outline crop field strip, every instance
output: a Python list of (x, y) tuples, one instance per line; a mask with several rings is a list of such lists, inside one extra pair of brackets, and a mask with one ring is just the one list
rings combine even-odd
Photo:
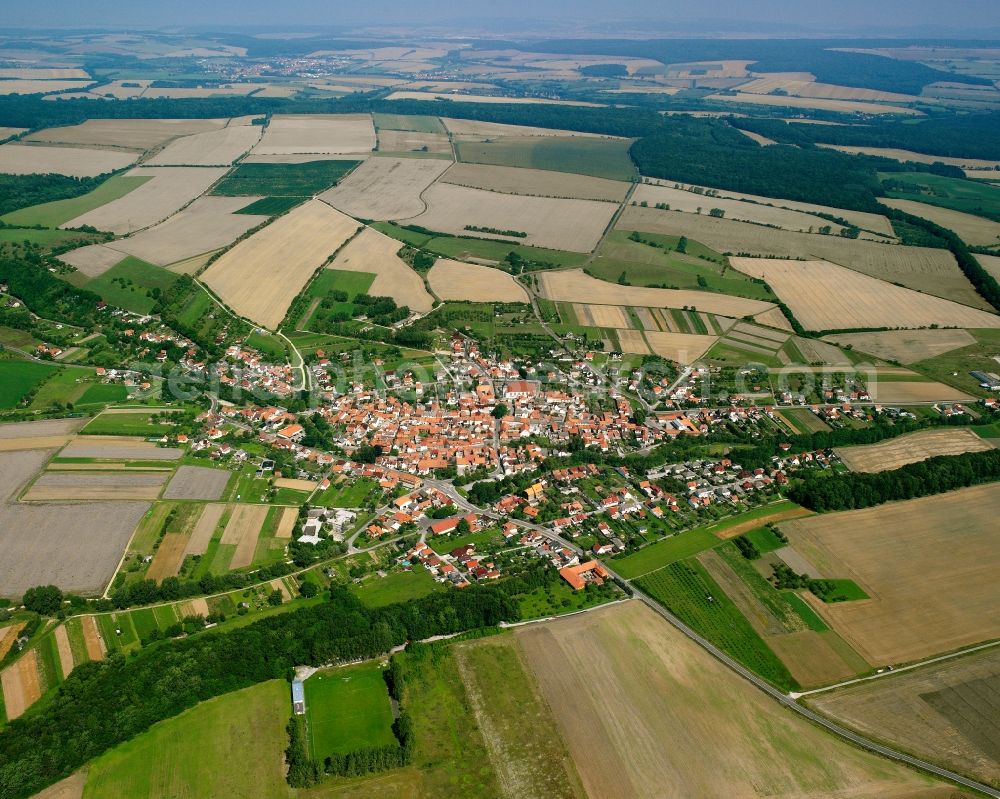
[(0, 145), (0, 172), (11, 174), (44, 174), (53, 173), (76, 177), (91, 177), (125, 168), (137, 160), (137, 154), (120, 151), (90, 149), (79, 147), (61, 147), (11, 143)]
[(791, 309), (795, 316), (805, 328), (813, 330), (831, 330), (870, 327), (929, 327), (933, 325), (961, 327), (1000, 327), (1000, 317), (946, 300), (893, 285), (831, 263), (820, 261), (794, 261), (735, 257), (730, 259), (733, 267), (751, 276), (766, 280)]
[(872, 599), (834, 604), (811, 602), (824, 621), (873, 665), (909, 662), (1000, 636), (1000, 623), (995, 612), (994, 582), (996, 548), (990, 543), (1000, 500), (1000, 491), (994, 483), (931, 497), (892, 503), (870, 509), (829, 514), (781, 524), (794, 550), (815, 567), (816, 577), (853, 579)]
[(267, 515), (268, 507), (259, 505), (236, 505), (220, 540), (222, 546), (235, 546), (233, 553), (228, 565), (228, 569), (233, 570), (243, 568), (251, 565), (257, 545), (258, 537)]

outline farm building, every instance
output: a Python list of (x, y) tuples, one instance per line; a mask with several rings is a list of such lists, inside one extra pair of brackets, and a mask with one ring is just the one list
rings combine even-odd
[(560, 576), (576, 591), (583, 590), (589, 582), (600, 586), (609, 575), (603, 565), (594, 560), (574, 566), (566, 567), (559, 570)]

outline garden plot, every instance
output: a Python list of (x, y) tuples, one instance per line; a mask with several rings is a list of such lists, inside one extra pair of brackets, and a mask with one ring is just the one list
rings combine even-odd
[(250, 150), (260, 139), (262, 126), (245, 125), (232, 125), (219, 130), (195, 134), (176, 139), (155, 155), (147, 162), (151, 166), (229, 166), (238, 158)]
[(0, 673), (0, 684), (3, 694), (5, 713), (8, 720), (18, 719), (42, 695), (41, 682), (38, 667), (38, 657), (37, 650), (31, 649), (21, 658)]
[(311, 200), (293, 210), (238, 244), (213, 263), (201, 278), (235, 312), (271, 329), (279, 326), (290, 304), (316, 270), (324, 264), (357, 229), (358, 223), (318, 200)]
[(125, 168), (134, 162), (137, 157), (134, 153), (71, 147), (51, 146), (11, 143), (0, 145), (0, 173), (17, 174), (39, 174), (54, 173), (75, 177), (92, 177)]
[(669, 360), (684, 364), (689, 364), (695, 362), (707, 352), (717, 340), (716, 336), (665, 332), (647, 331), (645, 337), (654, 353)]
[(235, 545), (235, 550), (227, 568), (233, 570), (250, 566), (256, 549), (258, 537), (268, 513), (269, 507), (262, 505), (239, 505), (234, 509), (220, 541), (220, 545)]
[(537, 279), (542, 294), (550, 300), (578, 303), (590, 303), (596, 296), (611, 304), (627, 306), (642, 306), (652, 308), (672, 308), (697, 307), (700, 311), (738, 318), (763, 312), (775, 307), (770, 303), (707, 292), (626, 286), (599, 280), (588, 275), (579, 269), (539, 272)]
[(890, 327), (897, 328), (941, 326), (956, 327), (1000, 327), (1000, 317), (936, 297), (903, 288), (828, 262), (733, 257), (729, 260), (733, 267), (746, 274), (765, 280), (786, 304), (804, 327), (811, 330), (830, 330), (873, 327)]
[(880, 201), (889, 206), (905, 212), (931, 221), (956, 233), (962, 240), (971, 245), (994, 246), (1000, 243), (1000, 223), (978, 216), (907, 199), (880, 198)]
[(944, 429), (920, 431), (876, 444), (837, 448), (835, 453), (850, 470), (858, 472), (875, 473), (896, 469), (908, 464), (922, 461), (932, 457), (957, 455), (965, 453), (991, 450), (991, 445), (968, 429)]
[(157, 497), (166, 480), (166, 475), (158, 473), (116, 473), (103, 471), (98, 473), (67, 472), (44, 472), (21, 498), (27, 502), (99, 500), (151, 500)]
[(177, 575), (184, 560), (187, 543), (190, 538), (187, 534), (171, 532), (164, 535), (146, 572), (145, 578), (159, 582), (168, 577), (173, 577)]
[(869, 509), (825, 514), (781, 524), (794, 549), (817, 569), (816, 577), (852, 579), (871, 598), (830, 604), (809, 600), (816, 611), (869, 662), (878, 666), (912, 661), (1000, 637), (1000, 609), (996, 602), (996, 575), (1000, 566), (1000, 550), (996, 546), (996, 519), (1000, 509), (1000, 485), (990, 484), (907, 501), (889, 503)]
[(226, 169), (206, 167), (139, 167), (129, 172), (128, 176), (152, 178), (123, 197), (81, 215), (60, 226), (66, 228), (88, 225), (120, 235), (131, 233), (161, 222), (207, 191), (209, 187), (225, 174)]
[(620, 202), (625, 198), (629, 185), (624, 182), (564, 172), (469, 163), (455, 163), (441, 178), (440, 182), (509, 194), (521, 195)]
[(383, 129), (378, 132), (378, 147), (380, 152), (420, 152), (436, 154), (446, 154), (450, 157), (452, 153), (452, 145), (446, 134), (441, 133), (387, 130)]
[[(517, 196), (447, 184), (438, 183), (429, 187), (423, 195), (428, 211), (406, 221), (429, 229), (459, 235), (509, 240), (513, 242), (578, 252), (593, 251), (616, 210), (616, 205), (602, 202)], [(498, 233), (469, 230), (469, 226), (495, 230), (520, 232), (525, 236), (506, 236)]]
[(655, 185), (643, 183), (637, 187), (631, 201), (650, 205), (667, 204), (671, 211), (709, 215), (709, 211), (717, 209), (724, 212), (725, 218), (771, 226), (790, 231), (811, 232), (829, 224), (832, 234), (839, 235), (843, 227), (808, 213), (720, 196), (709, 196), (664, 185)]
[(141, 460), (145, 461), (176, 460), (183, 456), (184, 450), (176, 447), (160, 447), (155, 442), (147, 441), (135, 437), (121, 436), (86, 435), (77, 437), (59, 454), (63, 458), (90, 458), (116, 460)]
[(527, 303), (529, 300), (527, 292), (511, 275), (498, 269), (441, 258), (439, 258), (428, 273), (427, 278), (433, 293), (443, 300), (482, 302), (518, 302)]
[(206, 551), (226, 509), (226, 504), (208, 504), (203, 507), (200, 515), (194, 526), (191, 534), (187, 541), (183, 556), (192, 555), (203, 555)]
[(30, 134), (26, 140), (82, 146), (90, 145), (145, 150), (162, 145), (177, 137), (207, 132), (225, 127), (227, 119), (94, 119), (72, 126), (49, 128)]
[[(186, 260), (227, 246), (251, 229), (268, 220), (268, 216), (236, 213), (260, 198), (254, 197), (203, 196), (163, 222), (126, 238), (113, 241), (105, 245), (92, 245), (84, 250), (102, 246), (124, 254), (132, 255), (148, 263), (164, 266)], [(66, 257), (82, 252), (76, 250), (61, 258), (77, 265)]]
[(906, 364), (910, 364), (937, 356), (976, 343), (976, 339), (965, 330), (956, 329), (907, 330), (861, 333), (836, 334), (824, 338), (839, 346), (851, 346), (854, 350), (870, 354), (879, 358)]
[(672, 213), (656, 209), (628, 206), (616, 226), (620, 229), (688, 237), (723, 253), (747, 253), (780, 259), (793, 258), (829, 261), (866, 275), (984, 310), (991, 308), (961, 272), (953, 256), (946, 250), (924, 248), (848, 239), (842, 237), (779, 230), (732, 220), (714, 218), (706, 215)]
[(366, 227), (338, 253), (336, 258), (328, 265), (330, 269), (368, 273), (376, 276), (368, 292), (372, 296), (391, 296), (399, 306), (408, 306), (411, 310), (422, 313), (432, 310), (433, 299), (427, 291), (421, 278), (411, 267), (399, 258), (397, 254), (401, 246), (399, 242), (371, 228)]
[(0, 563), (0, 594), (19, 598), (28, 587), (53, 583), (66, 591), (88, 594), (100, 593), (110, 581), (133, 530), (149, 506), (149, 502), (93, 502), (74, 504), (25, 505), (14, 502), (19, 490), (44, 466), (52, 451), (6, 452), (0, 460)]
[(176, 471), (166, 488), (163, 495), (164, 499), (207, 500), (217, 500), (221, 498), (231, 475), (229, 471), (215, 468), (186, 465), (182, 465)]
[(346, 114), (342, 115), (273, 115), (260, 142), (253, 150), (255, 155), (284, 155), (293, 154), (338, 155), (372, 152), (376, 145), (376, 136), (371, 117), (367, 114)]
[(334, 207), (354, 217), (377, 221), (413, 217), (425, 211), (427, 207), (422, 198), (423, 193), (449, 166), (451, 162), (440, 159), (426, 159), (379, 157), (371, 157), (336, 186), (323, 193), (320, 198)]

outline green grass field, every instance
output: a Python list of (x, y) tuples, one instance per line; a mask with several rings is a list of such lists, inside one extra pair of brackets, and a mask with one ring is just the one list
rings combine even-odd
[(26, 208), (4, 215), (0, 220), (8, 224), (19, 225), (40, 225), (50, 228), (55, 228), (85, 213), (126, 195), (152, 178), (148, 177), (130, 177), (119, 175), (110, 178), (92, 191), (79, 197), (55, 201)]
[(786, 542), (781, 541), (771, 529), (765, 526), (761, 526), (744, 534), (747, 539), (753, 544), (761, 554), (764, 554), (786, 546)]
[(813, 593), (825, 602), (830, 603), (860, 600), (869, 598), (869, 595), (858, 585), (853, 580), (847, 579), (824, 579), (820, 582), (828, 584), (832, 584), (832, 590), (827, 592), (817, 593), (814, 589)]
[(319, 193), (333, 186), (346, 174), (358, 165), (359, 161), (341, 160), (325, 160), (294, 164), (244, 163), (239, 165), (214, 188), (212, 194), (228, 196), (248, 196), (261, 195), (268, 199), (279, 197), (293, 197), (306, 198)]
[(344, 754), (365, 747), (392, 745), (396, 740), (392, 731), (393, 715), (382, 667), (377, 663), (348, 668), (337, 668), (318, 672), (305, 681), (306, 715), (313, 757), (320, 762), (331, 754)]
[(296, 206), (302, 202), (304, 198), (296, 196), (268, 196), (254, 202), (238, 210), (236, 213), (251, 215), (261, 215), (274, 216), (285, 212)]
[(170, 425), (160, 424), (151, 421), (151, 416), (155, 415), (157, 411), (149, 411), (137, 410), (136, 412), (109, 414), (102, 414), (94, 418), (82, 429), (81, 433), (97, 435), (122, 435), (145, 436), (161, 435), (173, 429)]
[(357, 508), (374, 492), (378, 489), (378, 485), (375, 481), (368, 478), (361, 478), (352, 482), (332, 485), (314, 498), (313, 504), (320, 507)]
[(487, 164), (575, 173), (616, 180), (631, 181), (637, 174), (628, 152), (631, 142), (623, 139), (613, 139), (570, 137), (506, 137), (487, 142), (460, 142), (455, 145), (460, 162)]
[(783, 690), (795, 688), (796, 684), (789, 671), (763, 640), (728, 597), (699, 563), (694, 559), (672, 564), (638, 580), (637, 585), (697, 632), (710, 640), (725, 652), (762, 677)]
[(178, 275), (162, 268), (129, 256), (124, 259), (102, 275), (88, 282), (85, 288), (98, 294), (109, 304), (139, 313), (148, 313), (152, 311), (156, 302), (154, 291), (166, 289), (178, 279)]
[(0, 408), (16, 408), (23, 398), (58, 371), (59, 367), (52, 365), (28, 361), (0, 360)]
[(913, 200), (937, 206), (980, 216), (1000, 221), (1000, 187), (981, 181), (951, 178), (925, 173), (879, 173), (881, 180), (893, 180), (908, 184), (905, 188), (886, 191), (889, 197)]
[(435, 582), (432, 575), (420, 565), (409, 571), (393, 571), (383, 578), (376, 576), (367, 577), (360, 585), (351, 583), (350, 589), (362, 602), (372, 607), (380, 607), (400, 602), (404, 602), (425, 596), (437, 590), (444, 590), (443, 586)]
[(432, 133), (445, 133), (446, 129), (438, 117), (422, 115), (410, 115), (386, 113), (373, 113), (374, 126), (378, 129)]
[(285, 729), (291, 710), (288, 682), (272, 680), (204, 702), (174, 718), (156, 724), (148, 731), (106, 753), (91, 763), (83, 796), (87, 799), (204, 799), (208, 797), (254, 797), (258, 799), (287, 799), (292, 793), (285, 782), (280, 755), (288, 742)]
[(90, 404), (97, 404), (121, 402), (127, 399), (128, 393), (126, 387), (121, 384), (104, 384), (96, 383), (88, 386), (86, 390), (76, 403), (81, 405)]

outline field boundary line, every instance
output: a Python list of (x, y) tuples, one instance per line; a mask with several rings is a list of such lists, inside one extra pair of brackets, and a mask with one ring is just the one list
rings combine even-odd
[(968, 655), (980, 651), (1000, 646), (1000, 639), (988, 642), (907, 665), (867, 676), (860, 677), (823, 687), (800, 692), (790, 692), (789, 696), (795, 700), (852, 685), (892, 676), (905, 672)]

